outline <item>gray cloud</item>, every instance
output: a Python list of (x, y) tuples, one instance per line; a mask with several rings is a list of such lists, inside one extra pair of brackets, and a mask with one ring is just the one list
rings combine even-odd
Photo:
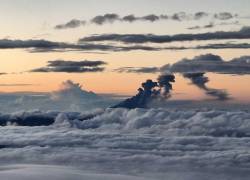
[(80, 25), (85, 25), (86, 23), (87, 22), (83, 20), (83, 21), (75, 19), (72, 19), (72, 20), (64, 24), (60, 24), (55, 26), (55, 29), (61, 29), (76, 28), (82, 26)]
[(203, 18), (208, 16), (209, 14), (205, 12), (198, 12), (194, 14), (194, 19), (199, 20)]
[(9, 73), (1, 72), (0, 71), (0, 76), (5, 75), (7, 75)]
[(179, 46), (160, 47), (144, 45), (136, 45), (126, 46), (114, 45), (90, 43), (83, 43), (81, 39), (78, 44), (73, 44), (60, 42), (56, 42), (45, 40), (18, 40), (0, 39), (0, 49), (14, 49), (18, 48), (23, 49), (27, 49), (28, 52), (35, 53), (58, 52), (77, 51), (81, 51), (85, 52), (90, 51), (108, 51), (112, 52), (127, 51), (135, 51), (139, 50), (144, 51), (154, 51), (173, 50), (177, 50), (200, 49), (246, 49), (250, 48), (250, 44), (248, 43), (237, 43), (239, 44), (227, 43), (213, 44), (201, 45), (192, 47), (187, 46), (183, 46), (177, 47)]
[(167, 43), (172, 42), (191, 41), (212, 40), (217, 40), (238, 39), (250, 39), (250, 27), (244, 27), (237, 31), (221, 31), (204, 33), (196, 34), (186, 34), (166, 35), (142, 34), (107, 34), (95, 35), (86, 37), (79, 39), (79, 43), (88, 42), (113, 41), (127, 43)]
[(157, 67), (123, 67), (113, 70), (120, 73), (155, 73), (160, 72), (160, 69)]
[(122, 17), (118, 14), (114, 13), (109, 13), (102, 15), (98, 15), (92, 18), (88, 21), (89, 20), (83, 20), (73, 19), (70, 21), (63, 24), (59, 24), (55, 26), (55, 29), (61, 29), (76, 28), (86, 24), (88, 22), (98, 25), (102, 25), (107, 23), (122, 22), (130, 22), (130, 23), (138, 21), (144, 21), (153, 22), (161, 20), (168, 20), (179, 21), (179, 22), (187, 20), (199, 20), (207, 17), (211, 15), (211, 19), (228, 20), (238, 16), (228, 12), (224, 12), (213, 14), (210, 14), (206, 12), (202, 12), (198, 12), (190, 14), (189, 14), (185, 12), (178, 12), (171, 15), (161, 14), (163, 15), (150, 14), (143, 16), (137, 16), (133, 14), (126, 15)]
[(77, 73), (94, 72), (100, 72), (104, 70), (104, 67), (99, 67), (107, 64), (103, 61), (91, 61), (87, 60), (81, 61), (75, 62), (77, 61), (54, 60), (56, 61), (48, 61), (48, 65), (45, 67), (37, 68), (30, 71), (31, 72), (60, 72), (73, 73)]
[(193, 26), (186, 29), (193, 30), (202, 29), (206, 29), (215, 27), (215, 24), (213, 23), (209, 23), (209, 24), (202, 26)]
[(201, 72), (210, 72), (228, 74), (237, 74), (239, 75), (250, 74), (250, 56), (244, 56), (237, 58), (231, 59), (233, 60), (227, 61), (223, 60), (220, 56), (211, 54), (207, 54), (203, 55), (197, 56), (191, 59), (183, 59), (171, 65), (167, 65), (162, 68), (163, 71), (179, 73)]
[(218, 13), (214, 15), (215, 20), (216, 19), (223, 20), (228, 20), (238, 16), (237, 14), (233, 14), (229, 12), (220, 12), (222, 13)]
[[(220, 56), (212, 54), (206, 54), (204, 55), (200, 55), (190, 59), (185, 58), (173, 64), (167, 64), (161, 67), (122, 67), (114, 70), (114, 71), (122, 73), (159, 73), (157, 72), (166, 73), (171, 73), (192, 74), (196, 75), (195, 73), (199, 73), (197, 74), (198, 76), (201, 71), (203, 75), (207, 72), (219, 73), (224, 74), (228, 74), (241, 75), (250, 74), (250, 56), (242, 56), (238, 58), (232, 58), (234, 59), (228, 61), (224, 60)], [(184, 77), (188, 78), (188, 75)]]
[(156, 15), (152, 14), (146, 16), (144, 16), (140, 19), (148, 21), (153, 22), (160, 20), (160, 17)]
[(120, 20), (120, 18), (118, 14), (117, 14), (111, 13), (113, 14), (109, 14), (101, 15), (97, 16), (92, 19), (91, 20), (92, 23), (99, 25), (103, 25), (105, 23), (113, 23), (115, 21)]
[(234, 21), (230, 22), (226, 22), (216, 23), (212, 23), (212, 22), (206, 25), (202, 26), (196, 26), (188, 27), (187, 29), (191, 30), (204, 29), (213, 28), (217, 26), (221, 26), (234, 25), (241, 25), (239, 21)]

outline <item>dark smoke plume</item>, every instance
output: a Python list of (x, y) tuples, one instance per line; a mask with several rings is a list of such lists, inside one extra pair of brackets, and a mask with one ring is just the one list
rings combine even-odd
[(171, 96), (170, 92), (172, 89), (172, 82), (175, 82), (175, 76), (171, 74), (168, 74), (164, 75), (160, 75), (158, 78), (158, 82), (155, 82), (151, 80), (147, 80), (146, 82), (142, 83), (141, 87), (138, 89), (138, 93), (134, 96), (112, 107), (113, 108), (126, 108), (130, 109), (137, 108), (147, 108), (148, 102), (149, 104), (152, 100), (159, 99), (165, 99), (170, 97)]
[(190, 79), (192, 83), (193, 84), (201, 89), (205, 91), (206, 94), (210, 96), (215, 97), (219, 100), (227, 100), (229, 99), (229, 95), (228, 94), (225, 90), (213, 89), (206, 86), (206, 82), (207, 83), (209, 82), (209, 78), (205, 76), (204, 77), (205, 73), (203, 72), (200, 72), (196, 73), (187, 73), (183, 74), (184, 77)]

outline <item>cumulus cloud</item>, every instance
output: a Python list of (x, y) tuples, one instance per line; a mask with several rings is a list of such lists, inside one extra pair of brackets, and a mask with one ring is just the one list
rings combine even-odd
[[(29, 117), (30, 121), (34, 121), (35, 115), (56, 117), (57, 122), (49, 126), (29, 127), (11, 126), (11, 124), (1, 127), (0, 136), (0, 148), (1, 170), (1, 177), (5, 177), (6, 174), (19, 179), (20, 176), (13, 176), (17, 171), (21, 172), (25, 171), (26, 177), (34, 179), (38, 172), (45, 171), (45, 175), (56, 175), (56, 178), (61, 178), (62, 171), (65, 173), (63, 178), (74, 179), (84, 179), (83, 177), (79, 177), (81, 170), (97, 174), (101, 173), (100, 178), (95, 176), (94, 179), (112, 179), (112, 177), (107, 177), (102, 173), (123, 174), (132, 174), (138, 177), (130, 179), (165, 179), (166, 177), (170, 179), (183, 180), (204, 179), (204, 177), (209, 177), (206, 179), (226, 179), (231, 180), (235, 179), (248, 180), (250, 176), (249, 171), (249, 153), (247, 150), (249, 146), (249, 121), (250, 115), (248, 111), (224, 110), (208, 110), (188, 109), (184, 110), (176, 109), (160, 108), (162, 109), (135, 109), (131, 110), (123, 109), (107, 109), (100, 114), (93, 117), (81, 120), (85, 113), (59, 112), (53, 115), (53, 112), (28, 112), (5, 114), (1, 114), (1, 117), (6, 116), (10, 116), (18, 118)], [(48, 164), (61, 165), (59, 170), (53, 166), (44, 169), (30, 164)], [(114, 179), (129, 179), (129, 177), (114, 175)], [(73, 176), (67, 176), (69, 172), (72, 172), (72, 165), (76, 170)], [(19, 165), (14, 168), (12, 164), (28, 164), (30, 165)], [(92, 175), (85, 178), (92, 179)]]
[(81, 61), (70, 61), (60, 60), (56, 60), (54, 61), (48, 61), (48, 65), (45, 67), (37, 68), (30, 71), (31, 72), (58, 72), (75, 73), (94, 72), (99, 72), (104, 71), (104, 67), (99, 67), (107, 64), (103, 61), (91, 61), (87, 60)]
[(61, 29), (76, 28), (82, 26), (86, 24), (86, 21), (76, 20), (78, 19), (72, 19), (72, 20), (64, 24), (60, 24), (55, 26), (55, 29)]
[(212, 54), (207, 54), (203, 55), (197, 56), (191, 59), (183, 59), (171, 65), (167, 65), (161, 69), (164, 71), (165, 70), (167, 71), (179, 73), (198, 72), (210, 72), (228, 74), (236, 74), (240, 75), (245, 74), (250, 74), (250, 57), (248, 56), (244, 56), (227, 61), (222, 59), (220, 56)]
[(143, 34), (107, 34), (95, 35), (86, 37), (79, 39), (79, 42), (94, 42), (111, 41), (127, 43), (160, 43), (179, 42), (186, 41), (217, 40), (239, 39), (250, 39), (250, 27), (243, 27), (243, 28), (237, 31), (221, 31), (204, 33), (196, 34), (187, 34), (165, 35)]

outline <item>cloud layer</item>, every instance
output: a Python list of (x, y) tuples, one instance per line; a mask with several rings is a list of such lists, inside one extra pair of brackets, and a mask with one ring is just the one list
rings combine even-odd
[(42, 73), (49, 72), (60, 72), (73, 73), (77, 73), (94, 72), (100, 72), (104, 70), (104, 67), (99, 67), (107, 64), (103, 61), (91, 61), (87, 60), (81, 61), (70, 61), (60, 60), (56, 60), (54, 61), (48, 61), (48, 65), (45, 67), (37, 68), (30, 71), (31, 72), (44, 72)]
[(170, 20), (182, 22), (183, 21), (188, 21), (192, 20), (195, 21), (200, 20), (204, 18), (208, 18), (208, 17), (212, 20), (217, 20), (224, 21), (239, 17), (237, 16), (239, 15), (228, 12), (222, 12), (214, 14), (210, 14), (206, 12), (201, 11), (192, 14), (184, 12), (181, 12), (175, 13), (171, 15), (163, 14), (159, 15), (155, 14), (150, 14), (142, 16), (137, 16), (134, 14), (130, 14), (123, 16), (120, 15), (115, 13), (109, 13), (102, 15), (98, 15), (94, 17), (89, 20), (90, 21), (86, 20), (73, 19), (69, 21), (64, 24), (59, 24), (54, 27), (56, 29), (62, 29), (77, 28), (81, 26), (85, 26), (86, 24), (90, 24), (101, 25), (108, 24), (116, 22), (127, 22), (131, 23), (138, 22), (150, 22), (152, 23), (158, 21), (163, 21)]
[[(93, 117), (82, 119), (87, 116), (86, 112), (79, 113), (67, 112), (58, 113), (37, 111), (33, 112), (23, 112), (8, 114), (0, 114), (1, 119), (9, 117), (21, 122), (24, 119), (31, 121), (41, 120), (50, 117), (55, 118), (55, 123), (49, 126), (34, 127), (14, 126), (9, 125), (1, 127), (0, 136), (0, 153), (1, 165), (13, 163), (24, 164), (51, 164), (68, 166), (67, 170), (72, 166), (82, 170), (95, 173), (132, 174), (138, 177), (146, 177), (158, 180), (159, 179), (193, 180), (194, 178), (201, 179), (204, 177), (210, 177), (206, 179), (229, 179), (227, 180), (240, 179), (246, 180), (250, 178), (249, 170), (249, 158), (250, 154), (247, 150), (249, 146), (249, 131), (250, 127), (249, 122), (250, 115), (248, 111), (224, 110), (202, 110), (192, 109), (180, 110), (178, 109), (172, 110), (166, 108), (162, 109), (135, 109), (131, 110), (121, 109), (108, 109)], [(9, 169), (1, 168), (1, 173), (6, 172), (13, 172)]]
[(97, 42), (110, 41), (126, 43), (136, 43), (140, 44), (145, 43), (162, 43), (179, 42), (186, 41), (217, 40), (239, 39), (250, 39), (250, 27), (244, 27), (238, 31), (221, 31), (204, 33), (196, 34), (187, 34), (165, 35), (143, 34), (106, 34), (96, 35), (85, 37), (79, 40), (80, 43), (89, 42)]
[(171, 65), (167, 65), (161, 69), (164, 71), (167, 71), (179, 73), (200, 72), (210, 72), (226, 74), (237, 74), (239, 75), (250, 74), (250, 56), (243, 56), (238, 58), (234, 58), (228, 61), (224, 60), (220, 56), (212, 54), (207, 54), (203, 55), (197, 56), (191, 59), (183, 59)]

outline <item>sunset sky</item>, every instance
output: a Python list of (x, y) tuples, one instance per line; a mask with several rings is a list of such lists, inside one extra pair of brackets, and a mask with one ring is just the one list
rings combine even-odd
[[(148, 79), (155, 80), (160, 73), (165, 73), (160, 71), (142, 72), (121, 72), (116, 70), (124, 67), (137, 68), (160, 68), (167, 64), (173, 64), (185, 58), (191, 60), (196, 56), (211, 54), (220, 56), (224, 63), (244, 56), (244, 64), (237, 63), (228, 73), (228, 67), (223, 67), (219, 70), (207, 70), (206, 76), (211, 80), (206, 84), (209, 88), (225, 90), (236, 101), (250, 102), (250, 21), (250, 0), (191, 0), (187, 1), (179, 0), (128, 0), (124, 1), (110, 0), (44, 0), (40, 1), (28, 0), (0, 0), (0, 22), (1, 26), (0, 37), (0, 56), (1, 60), (0, 73), (0, 92), (50, 92), (56, 90), (61, 82), (69, 79), (82, 84), (84, 89), (98, 93), (109, 93), (129, 95), (134, 94), (142, 82)], [(173, 99), (210, 99), (202, 90), (191, 84), (190, 80), (183, 77), (181, 72), (176, 72), (176, 83), (174, 83)], [(87, 66), (87, 70), (79, 70), (76, 65), (69, 67), (64, 62), (84, 62), (85, 60), (103, 62), (103, 64)], [(136, 42), (137, 35), (145, 35), (146, 42)], [(49, 64), (59, 60), (63, 67)], [(167, 35), (170, 40), (157, 41)], [(155, 40), (147, 40), (151, 38), (149, 34), (156, 35)], [(210, 32), (214, 37), (203, 38)], [(109, 39), (104, 36), (108, 34), (114, 34)], [(119, 39), (115, 35), (128, 35)], [(202, 34), (201, 38), (197, 40), (196, 34)], [(190, 38), (186, 40), (179, 35), (183, 35)], [(88, 68), (94, 68), (90, 73)], [(103, 39), (97, 41), (98, 36)], [(240, 71), (245, 66), (244, 72)]]

